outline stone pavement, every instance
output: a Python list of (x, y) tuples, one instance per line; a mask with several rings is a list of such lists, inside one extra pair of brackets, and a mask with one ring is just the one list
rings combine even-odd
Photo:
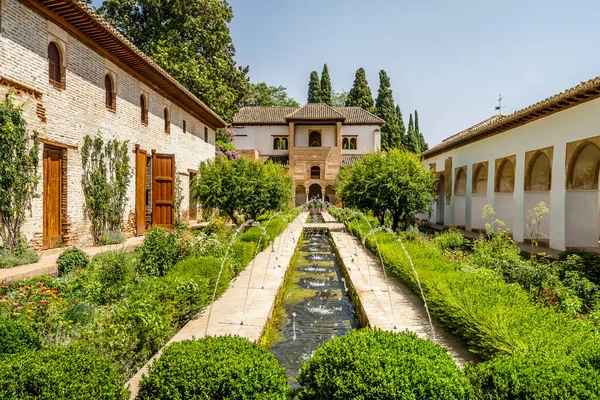
[(478, 361), (477, 356), (471, 353), (463, 342), (454, 335), (443, 330), (439, 322), (432, 317), (433, 333), (423, 302), (420, 297), (414, 294), (411, 289), (394, 277), (388, 276), (387, 286), (380, 260), (369, 251), (362, 248), (361, 242), (351, 235), (344, 232), (332, 232), (331, 235), (351, 284), (359, 299), (363, 315), (366, 319), (369, 327), (398, 332), (408, 330), (414, 332), (421, 338), (430, 339), (447, 348), (450, 354), (461, 368), (467, 361)]
[[(4, 269), (0, 269), (0, 282), (7, 282), (25, 279), (40, 275), (54, 275), (58, 273), (56, 262), (58, 258), (66, 248), (55, 249), (42, 252), (41, 256), (37, 263), (18, 266)], [(92, 247), (82, 248), (91, 258), (103, 252), (125, 249), (127, 251), (131, 251), (135, 248), (143, 244), (144, 236), (139, 237), (134, 237), (127, 239), (124, 243), (97, 247)]]
[[(274, 241), (273, 245), (258, 254), (231, 284), (229, 288), (210, 306), (205, 309), (197, 318), (190, 321), (168, 342), (166, 346), (172, 343), (189, 339), (196, 339), (208, 336), (236, 335), (244, 337), (253, 342), (258, 342), (262, 335), (267, 324), (273, 313), (276, 298), (284, 282), (285, 275), (293, 257), (307, 217), (309, 213), (301, 213)], [(162, 349), (126, 383), (131, 392), (131, 399), (135, 398), (139, 390), (139, 383), (143, 375), (147, 374), (148, 368), (162, 353)]]

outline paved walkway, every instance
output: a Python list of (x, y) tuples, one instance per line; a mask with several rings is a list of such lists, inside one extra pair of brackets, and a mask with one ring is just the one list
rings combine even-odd
[[(212, 304), (212, 311), (209, 305), (196, 319), (189, 321), (166, 345), (189, 339), (196, 339), (208, 336), (238, 335), (244, 337), (253, 342), (258, 342), (262, 335), (267, 324), (273, 313), (276, 298), (284, 282), (285, 274), (290, 264), (307, 218), (308, 213), (301, 213), (274, 241), (273, 245), (258, 254), (240, 274), (220, 298)], [(147, 374), (148, 368), (162, 353), (162, 348), (127, 384), (131, 392), (131, 399), (135, 398), (139, 390), (139, 383), (143, 375)]]
[[(37, 263), (18, 266), (4, 269), (0, 269), (0, 282), (7, 282), (25, 279), (40, 275), (54, 275), (58, 273), (56, 262), (58, 258), (66, 248), (43, 251)], [(134, 237), (127, 239), (124, 243), (120, 244), (97, 247), (92, 247), (82, 248), (91, 258), (103, 252), (125, 249), (129, 251), (143, 244), (144, 236), (141, 237)]]
[(380, 261), (370, 251), (362, 249), (362, 244), (353, 236), (344, 232), (332, 232), (331, 236), (340, 255), (351, 284), (359, 298), (363, 313), (370, 327), (399, 332), (407, 330), (414, 332), (420, 337), (433, 340), (447, 348), (450, 354), (461, 368), (467, 361), (478, 361), (477, 356), (471, 353), (463, 342), (454, 335), (443, 330), (438, 320), (432, 319), (435, 336), (435, 340), (423, 302), (411, 289), (394, 277), (388, 276), (388, 286), (386, 283)]

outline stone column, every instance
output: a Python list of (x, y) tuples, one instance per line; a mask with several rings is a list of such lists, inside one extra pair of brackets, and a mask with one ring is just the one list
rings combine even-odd
[(336, 145), (338, 148), (341, 155), (342, 141), (342, 122), (337, 122), (336, 125), (336, 135), (337, 133)]
[(550, 200), (548, 206), (550, 213), (544, 217), (550, 218), (550, 247), (559, 250), (566, 250), (566, 216), (567, 212), (566, 205), (566, 152), (566, 145), (558, 145), (553, 148)]
[(513, 239), (519, 242), (524, 242), (525, 232), (524, 188), (525, 170), (525, 155), (523, 151), (516, 154), (516, 159), (514, 169), (515, 178), (513, 196), (513, 208), (514, 212), (513, 217)]
[(465, 207), (465, 228), (468, 232), (472, 230), (472, 223), (471, 219), (472, 213), (472, 196), (473, 166), (472, 162), (467, 165), (466, 177), (467, 181), (466, 180)]
[(288, 148), (289, 166), (289, 172), (292, 177), (294, 173), (295, 161), (294, 157), (295, 137), (295, 123), (290, 121), (289, 126)]

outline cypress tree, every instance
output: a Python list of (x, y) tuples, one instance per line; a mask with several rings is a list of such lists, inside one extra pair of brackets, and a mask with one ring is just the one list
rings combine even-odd
[(414, 114), (415, 116), (414, 123), (415, 127), (414, 127), (417, 134), (420, 132), (419, 127), (418, 111), (416, 109)]
[(420, 150), (419, 141), (416, 133), (412, 114), (410, 114), (407, 137), (407, 146), (406, 146), (408, 150), (414, 153), (420, 153)]
[(362, 108), (368, 111), (373, 111), (374, 102), (371, 90), (368, 83), (365, 70), (361, 67), (356, 71), (354, 83), (352, 88), (348, 94), (348, 98), (346, 102), (346, 106), (357, 106)]
[(403, 121), (403, 118), (400, 107), (398, 104), (396, 107), (396, 111), (400, 133), (401, 142), (402, 146), (406, 148), (407, 144), (407, 138), (406, 127)]
[(310, 77), (308, 89), (308, 98), (307, 103), (320, 103), (320, 83), (318, 74), (316, 71), (312, 71)]
[(420, 151), (422, 152), (428, 149), (428, 145), (425, 140), (424, 136), (420, 131), (419, 127), (418, 114), (417, 110), (415, 110), (415, 129), (417, 137), (418, 138)]
[(327, 64), (324, 65), (321, 77), (320, 86), (320, 102), (331, 106), (332, 102), (332, 89), (330, 77)]
[(400, 130), (393, 97), (390, 80), (387, 74), (384, 70), (381, 70), (379, 75), (380, 79), (380, 84), (375, 107), (376, 111), (376, 114), (386, 122), (381, 131), (382, 149), (386, 150), (393, 148), (398, 148), (402, 145), (401, 141)]

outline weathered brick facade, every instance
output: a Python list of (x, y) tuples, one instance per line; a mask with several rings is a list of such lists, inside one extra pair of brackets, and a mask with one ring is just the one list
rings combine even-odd
[[(117, 60), (109, 60), (95, 48), (82, 42), (72, 26), (58, 26), (44, 17), (27, 3), (20, 0), (1, 0), (0, 25), (0, 93), (1, 98), (11, 89), (15, 92), (17, 103), (22, 103), (29, 130), (38, 132), (43, 143), (40, 149), (40, 160), (44, 146), (53, 146), (63, 150), (62, 239), (65, 245), (91, 245), (90, 222), (86, 216), (81, 178), (82, 172), (80, 149), (85, 136), (100, 132), (105, 139), (128, 140), (131, 153), (132, 180), (128, 189), (128, 203), (124, 220), (127, 225), (124, 234), (131, 235), (135, 233), (135, 146), (151, 155), (153, 151), (164, 154), (173, 154), (184, 195), (182, 206), (185, 216), (189, 205), (189, 172), (197, 169), (200, 162), (214, 156), (214, 132), (217, 124), (204, 121), (192, 115), (194, 105), (182, 104), (159, 90), (153, 82), (145, 81)], [(40, 179), (39, 197), (34, 200), (31, 215), (24, 229), (26, 237), (34, 248), (40, 248), (43, 226), (43, 179)], [(60, 48), (65, 70), (65, 90), (58, 89), (49, 82), (48, 46), (51, 41)], [(116, 108), (114, 112), (105, 107), (105, 74), (113, 76), (116, 93)], [(148, 97), (148, 124), (142, 124), (140, 116), (140, 98), (142, 94)], [(166, 106), (170, 112), (170, 133), (165, 133), (163, 114)], [(208, 143), (204, 141), (204, 127), (209, 129)], [(185, 119), (187, 133), (182, 132)], [(40, 166), (40, 178), (44, 177)]]

